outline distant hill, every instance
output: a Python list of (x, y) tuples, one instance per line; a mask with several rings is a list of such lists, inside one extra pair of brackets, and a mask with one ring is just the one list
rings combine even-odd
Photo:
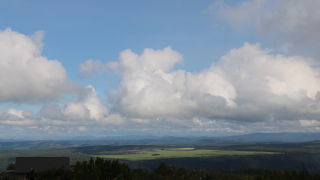
[(302, 142), (315, 141), (320, 140), (320, 133), (251, 133), (253, 134), (248, 134), (232, 136), (221, 137), (213, 138), (205, 138), (198, 141), (200, 142)]
[(95, 137), (80, 138), (80, 137), (73, 138), (69, 140), (35, 140), (37, 141), (0, 140), (0, 150), (21, 149), (40, 149), (57, 148), (80, 147), (86, 146), (105, 145), (159, 145), (164, 144), (168, 145), (181, 144), (218, 144), (229, 143), (266, 142), (299, 142), (320, 141), (320, 133), (255, 133), (251, 134), (237, 135), (232, 136), (216, 137), (180, 137), (170, 136), (162, 137), (150, 136), (146, 137), (142, 136), (129, 136)]

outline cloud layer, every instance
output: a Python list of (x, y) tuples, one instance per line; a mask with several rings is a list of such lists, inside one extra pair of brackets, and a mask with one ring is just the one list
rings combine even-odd
[(239, 27), (252, 28), (260, 31), (262, 35), (278, 40), (276, 41), (283, 40), (283, 49), (288, 50), (292, 49), (296, 51), (302, 48), (306, 50), (310, 49), (318, 55), (317, 50), (320, 46), (320, 34), (318, 30), (320, 27), (320, 13), (318, 10), (320, 7), (320, 1), (314, 0), (248, 0), (240, 2), (233, 6), (229, 5), (223, 1), (217, 0), (211, 6), (210, 10), (217, 13), (220, 17), (233, 26), (239, 28)]
[[(80, 65), (79, 73), (84, 77), (92, 76), (96, 73), (115, 71), (121, 81), (116, 88), (106, 90), (107, 98), (102, 100), (93, 85), (70, 85), (64, 68), (58, 60), (51, 60), (41, 55), (42, 49), (42, 33), (37, 33), (32, 36), (27, 36), (8, 29), (0, 32), (0, 102), (25, 104), (36, 103), (42, 106), (38, 112), (25, 111), (18, 108), (9, 108), (0, 112), (0, 128), (6, 129), (7, 127), (42, 131), (48, 133), (67, 132), (65, 133), (84, 132), (90, 129), (110, 130), (121, 129), (143, 131), (160, 129), (170, 132), (187, 129), (191, 132), (230, 132), (275, 131), (320, 130), (320, 73), (317, 59), (303, 56), (286, 56), (274, 53), (273, 50), (261, 48), (259, 44), (244, 43), (242, 47), (232, 49), (206, 69), (198, 72), (189, 72), (175, 67), (183, 60), (183, 55), (169, 47), (157, 50), (146, 48), (140, 55), (128, 49), (119, 53), (118, 60), (104, 63), (98, 60), (89, 60)], [(229, 7), (222, 3), (223, 11), (236, 10), (227, 16), (232, 21), (247, 9), (254, 7), (261, 8), (264, 13), (256, 17), (253, 21), (260, 27), (269, 22), (287, 18), (287, 11), (280, 13), (287, 6), (301, 7), (307, 11), (304, 16), (299, 14), (296, 18), (309, 17), (309, 6), (316, 5), (312, 0), (302, 5), (297, 1), (290, 2), (283, 0), (278, 2), (269, 7), (277, 11), (273, 14), (269, 14), (265, 7), (266, 0), (254, 0), (241, 3), (235, 7)], [(309, 26), (292, 20), (291, 25), (282, 24), (281, 26), (300, 27)], [(242, 23), (255, 12), (247, 11), (248, 15), (238, 21)], [(66, 95), (66, 89), (73, 92)], [(319, 21), (315, 18), (315, 24)], [(301, 33), (293, 31), (289, 33)], [(65, 100), (62, 96), (68, 96)], [(61, 101), (51, 101), (57, 99)]]
[(181, 55), (169, 47), (162, 50), (145, 49), (141, 55), (138, 55), (129, 50), (123, 51), (120, 55), (119, 60), (114, 65), (121, 75), (122, 80), (119, 89), (110, 93), (110, 98), (117, 109), (121, 114), (125, 114), (131, 117), (146, 118), (161, 118), (165, 117), (182, 118), (186, 117), (189, 118), (197, 114), (202, 116), (208, 106), (212, 107), (212, 112), (218, 112), (222, 109), (231, 108), (235, 105), (233, 101), (236, 95), (235, 91), (231, 84), (225, 80), (222, 73), (217, 70), (206, 70), (200, 73), (195, 74), (181, 70), (173, 70), (174, 65), (183, 60)]
[(243, 47), (231, 50), (217, 62), (209, 68), (197, 73), (193, 73), (182, 70), (175, 70), (174, 65), (180, 61), (182, 56), (170, 48), (159, 50), (146, 49), (140, 56), (128, 50), (121, 52), (118, 61), (112, 63), (121, 76), (122, 80), (118, 89), (109, 94), (113, 105), (119, 113), (133, 118), (163, 119), (163, 117), (183, 120), (186, 125), (194, 118), (225, 119), (242, 121), (284, 120), (293, 120), (307, 116), (318, 116), (320, 112), (318, 108), (320, 85), (319, 71), (312, 63), (312, 59), (304, 57), (293, 56), (289, 57), (278, 55), (274, 55), (267, 50), (261, 49), (259, 45), (246, 43)]
[(13, 31), (9, 29), (0, 32), (0, 102), (21, 102), (36, 103), (58, 98), (64, 93), (67, 82), (66, 71), (59, 61), (54, 60), (50, 60), (41, 55), (42, 46), (41, 41), (42, 37), (42, 33), (40, 32), (32, 36), (27, 36)]
[(136, 119), (141, 119), (134, 122), (168, 123), (174, 125), (191, 127), (200, 126), (216, 120), (242, 123), (262, 123), (280, 121), (286, 124), (290, 121), (295, 121), (297, 126), (298, 120), (312, 120), (317, 121), (320, 114), (319, 94), (320, 88), (320, 76), (319, 71), (313, 59), (301, 56), (285, 56), (274, 54), (269, 49), (262, 49), (259, 44), (253, 44), (245, 43), (241, 48), (231, 50), (208, 68), (196, 73), (174, 68), (174, 66), (182, 60), (182, 55), (168, 47), (161, 50), (145, 49), (140, 55), (128, 50), (121, 52), (117, 61), (102, 65), (117, 71), (122, 78), (118, 89), (108, 92), (109, 102), (112, 106), (112, 112), (117, 114), (129, 121)]

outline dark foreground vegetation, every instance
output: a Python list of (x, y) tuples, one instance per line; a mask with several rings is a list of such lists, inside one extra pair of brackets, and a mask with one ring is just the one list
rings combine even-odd
[[(33, 179), (44, 180), (116, 180), (181, 180), (230, 180), (315, 180), (320, 179), (320, 174), (312, 173), (304, 169), (300, 171), (261, 170), (239, 170), (235, 171), (217, 170), (196, 170), (179, 168), (172, 166), (168, 166), (162, 163), (156, 168), (152, 170), (137, 168), (130, 168), (127, 164), (116, 161), (107, 160), (100, 158), (92, 159), (86, 161), (78, 161), (72, 168), (67, 170), (65, 169), (52, 170), (35, 174)], [(0, 180), (14, 180), (19, 178), (14, 175), (0, 175)]]
[[(88, 144), (79, 144), (71, 147), (49, 146), (47, 142), (43, 144), (38, 148), (23, 149), (24, 143), (19, 142), (15, 144), (10, 144), (21, 148), (8, 148), (6, 143), (0, 143), (0, 149), (5, 146), (6, 150), (0, 150), (0, 172), (9, 169), (14, 169), (14, 164), (17, 157), (70, 157), (70, 163), (73, 168), (66, 170), (52, 170), (36, 174), (38, 180), (69, 179), (73, 180), (80, 179), (90, 180), (100, 179), (121, 180), (119, 179), (145, 180), (170, 179), (174, 180), (185, 179), (212, 179), (217, 180), (222, 179), (242, 180), (240, 179), (253, 180), (275, 179), (277, 180), (288, 179), (292, 180), (297, 179), (308, 179), (306, 180), (320, 179), (320, 141), (304, 142), (263, 142), (241, 143), (218, 143), (205, 140), (200, 143), (178, 144), (144, 144), (140, 145), (136, 144), (131, 145), (105, 144), (96, 145)], [(203, 150), (214, 151), (218, 150), (220, 154), (213, 155), (208, 154), (204, 156), (188, 156), (182, 157), (179, 155), (190, 155), (191, 151), (197, 153)], [(0, 179), (16, 179), (21, 178), (13, 174), (0, 174)], [(158, 158), (173, 151), (180, 154), (176, 156)], [(140, 157), (143, 153), (152, 157), (147, 159), (134, 159), (135, 157)], [(121, 159), (122, 155), (133, 157), (132, 159)], [(251, 151), (256, 153), (250, 155), (246, 154), (245, 151)], [(238, 154), (240, 150), (243, 154), (234, 155), (235, 150)], [(41, 149), (46, 145), (47, 149)], [(269, 152), (268, 155), (261, 152)], [(97, 158), (95, 157), (101, 157), (106, 159)], [(116, 159), (120, 161), (113, 161)]]

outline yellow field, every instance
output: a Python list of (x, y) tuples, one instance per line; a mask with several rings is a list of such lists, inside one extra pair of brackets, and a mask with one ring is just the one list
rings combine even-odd
[(273, 154), (277, 154), (273, 152), (248, 151), (244, 151), (222, 150), (211, 150), (205, 149), (183, 148), (178, 148), (176, 149), (156, 150), (126, 154), (112, 155), (94, 155), (94, 157), (98, 157), (112, 159), (121, 159), (133, 161), (146, 160), (158, 159), (177, 158), (198, 157), (202, 157), (223, 156), (237, 156), (244, 155)]

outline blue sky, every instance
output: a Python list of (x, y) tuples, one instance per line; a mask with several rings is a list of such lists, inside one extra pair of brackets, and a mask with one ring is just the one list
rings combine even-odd
[[(210, 12), (208, 12), (208, 7), (212, 2), (211, 0), (203, 1), (137, 1), (133, 2), (127, 1), (69, 1), (65, 2), (41, 1), (1, 1), (1, 29), (10, 28), (24, 34), (32, 34), (37, 31), (45, 31), (43, 55), (52, 58), (59, 59), (67, 68), (71, 75), (76, 74), (72, 70), (77, 71), (77, 67), (81, 61), (89, 59), (101, 59), (105, 61), (116, 59), (119, 52), (125, 49), (132, 49), (135, 51), (141, 52), (144, 48), (149, 47), (158, 49), (167, 46), (171, 46), (183, 53), (185, 60), (185, 67), (191, 70), (200, 70), (212, 63), (212, 60), (219, 57), (233, 47), (242, 45), (245, 41), (252, 41), (253, 37), (245, 34), (239, 35), (229, 28), (221, 25), (221, 22), (217, 22)], [(195, 59), (199, 60), (195, 64)]]
[[(234, 47), (240, 46), (245, 42), (254, 41), (252, 36), (242, 34), (241, 36), (228, 27), (224, 26), (209, 12), (208, 7), (212, 2), (211, 0), (198, 2), (196, 1), (137, 1), (133, 2), (127, 1), (88, 1), (84, 0), (76, 1), (59, 2), (45, 1), (28, 1), (15, 0), (13, 1), (1, 1), (1, 21), (0, 28), (3, 29), (9, 28), (22, 34), (31, 35), (38, 31), (43, 31), (45, 35), (43, 40), (44, 46), (42, 54), (51, 59), (58, 59), (66, 68), (69, 78), (74, 81), (79, 81), (78, 68), (81, 63), (89, 59), (96, 59), (104, 61), (109, 61), (117, 59), (119, 52), (125, 49), (131, 49), (140, 53), (145, 47), (158, 49), (169, 46), (182, 53), (184, 57), (184, 61), (177, 66), (192, 71), (199, 71), (207, 67), (230, 49)], [(97, 78), (92, 82), (85, 81), (80, 83), (87, 84), (94, 83), (95, 87), (103, 97), (106, 86), (106, 79)], [(116, 77), (110, 77), (111, 82)]]
[(85, 0), (70, 1), (2, 0), (0, 4), (0, 50), (4, 55), (0, 57), (1, 84), (0, 89), (0, 134), (5, 134), (9, 131), (15, 132), (5, 136), (9, 138), (20, 138), (27, 134), (30, 138), (62, 136), (126, 134), (152, 134), (173, 135), (218, 135), (257, 132), (284, 131), (318, 131), (320, 123), (318, 119), (318, 85), (319, 79), (318, 61), (319, 53), (315, 50), (319, 47), (317, 29), (320, 25), (320, 20), (315, 7), (319, 7), (319, 3), (312, 0), (302, 2), (285, 0), (276, 1), (256, 0), (229, 1), (217, 0), (168, 0), (160, 1), (140, 0), (136, 1), (122, 0), (93, 1)]

